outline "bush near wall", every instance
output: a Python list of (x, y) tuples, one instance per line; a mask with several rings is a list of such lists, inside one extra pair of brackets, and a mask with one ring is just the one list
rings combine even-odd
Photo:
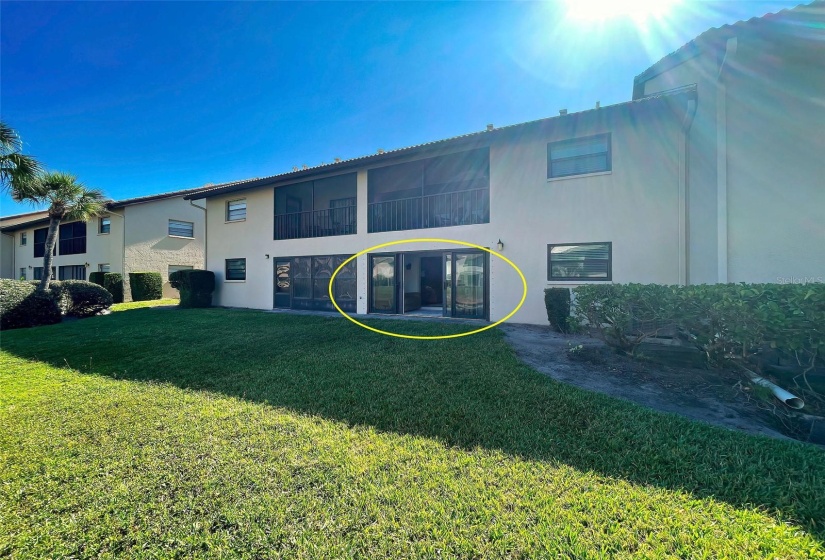
[(123, 278), (121, 274), (117, 273), (104, 273), (104, 280), (103, 287), (113, 296), (113, 303), (122, 303), (124, 300), (124, 293)]
[(571, 299), (571, 292), (569, 288), (561, 287), (556, 288), (547, 288), (544, 292), (544, 299), (547, 312), (548, 320), (552, 328), (558, 332), (567, 333), (571, 331), (570, 319)]
[(212, 296), (215, 286), (215, 277), (213, 272), (205, 270), (180, 270), (170, 274), (169, 280), (172, 287), (179, 290), (180, 294), (180, 307), (193, 308), (210, 307), (212, 303)]
[(825, 358), (825, 284), (732, 284), (673, 286), (630, 284), (583, 285), (574, 289), (576, 319), (587, 325), (609, 344), (632, 355), (644, 339), (663, 334), (680, 337), (704, 352), (711, 364), (719, 365), (728, 359), (761, 367), (760, 359), (766, 350), (775, 350), (795, 360), (805, 369), (812, 369)]
[(58, 323), (62, 320), (60, 309), (51, 290), (41, 294), (32, 283), (18, 280), (0, 279), (0, 330), (29, 327)]
[(95, 283), (79, 280), (65, 280), (60, 283), (62, 297), (60, 303), (63, 314), (81, 318), (93, 316), (110, 307), (113, 302), (113, 297), (107, 290)]
[(104, 280), (105, 272), (96, 271), (89, 274), (89, 281), (96, 284), (100, 286), (104, 286)]
[(145, 301), (162, 299), (162, 278), (160, 273), (156, 272), (133, 272), (129, 274), (129, 281), (132, 301)]

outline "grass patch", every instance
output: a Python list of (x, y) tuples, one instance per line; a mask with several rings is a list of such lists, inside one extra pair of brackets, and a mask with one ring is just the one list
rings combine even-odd
[(121, 303), (112, 305), (111, 308), (112, 311), (123, 311), (161, 306), (178, 305), (180, 300), (171, 298), (165, 298), (163, 299)]
[[(219, 309), (149, 310), (90, 318), (79, 322), (3, 333), (0, 378), (0, 556), (27, 557), (105, 556), (468, 557), (605, 557), (627, 555), (654, 557), (825, 557), (822, 520), (825, 509), (825, 454), (815, 447), (727, 431), (559, 384), (520, 364), (497, 331), (446, 341), (399, 340), (374, 334), (341, 319)], [(443, 322), (379, 322), (384, 329), (440, 335), (467, 328)]]

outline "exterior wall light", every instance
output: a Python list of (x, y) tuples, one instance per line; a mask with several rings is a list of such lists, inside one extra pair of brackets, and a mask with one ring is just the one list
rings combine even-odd
[(85, 268), (86, 266), (87, 268), (90, 267), (90, 263), (86, 262), (85, 264)]
[(265, 254), (265, 258), (268, 259), (270, 258), (270, 255), (269, 254)]
[(502, 251), (504, 247), (504, 245), (500, 238), (497, 243), (497, 247), (498, 251)]

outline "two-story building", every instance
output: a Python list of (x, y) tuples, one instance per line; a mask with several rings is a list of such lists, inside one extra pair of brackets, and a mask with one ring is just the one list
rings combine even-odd
[[(822, 2), (708, 31), (635, 78), (633, 101), (481, 132), (258, 179), (218, 185), (186, 196), (207, 201), (207, 268), (217, 274), (216, 304), (235, 307), (333, 310), (327, 289), (332, 272), (349, 256), (383, 243), (422, 238), (453, 239), (496, 250), (518, 266), (528, 283), (527, 301), (512, 321), (546, 325), (543, 288), (595, 282), (675, 283), (822, 281), (825, 265), (825, 133), (825, 13)], [(361, 313), (417, 314), (499, 320), (519, 303), (523, 288), (516, 272), (500, 258), (451, 242), (417, 242), (378, 249), (360, 256), (339, 273), (334, 284), (335, 300), (343, 310)]]
[[(164, 283), (164, 296), (176, 298), (177, 292), (168, 285), (168, 273), (181, 269), (204, 268), (205, 240), (205, 220), (204, 209), (184, 199), (184, 195), (196, 193), (199, 189), (186, 190), (109, 202), (103, 215), (86, 222), (80, 221), (60, 223), (54, 251), (53, 278), (58, 280), (73, 279), (86, 280), (90, 271), (116, 272), (124, 275), (125, 295), (129, 300), (128, 272), (147, 271), (161, 273)], [(0, 232), (2, 236), (2, 278), (37, 280), (42, 277), (44, 249), (49, 220), (45, 211), (0, 219)]]

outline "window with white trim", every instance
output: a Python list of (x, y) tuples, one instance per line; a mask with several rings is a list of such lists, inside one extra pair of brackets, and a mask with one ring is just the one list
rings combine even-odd
[(174, 220), (170, 219), (168, 227), (168, 235), (172, 236), (192, 238), (194, 237), (194, 223), (190, 222)]
[(240, 199), (228, 201), (226, 205), (226, 222), (235, 221), (242, 221), (246, 219), (247, 203), (245, 197), (244, 199)]
[(548, 143), (547, 175), (548, 179), (612, 171), (611, 150), (611, 135), (607, 133), (583, 138), (578, 138)]
[(612, 279), (612, 242), (600, 242), (598, 243), (563, 244), (554, 244), (548, 245), (548, 281), (573, 281), (577, 280), (596, 281), (608, 281)]

